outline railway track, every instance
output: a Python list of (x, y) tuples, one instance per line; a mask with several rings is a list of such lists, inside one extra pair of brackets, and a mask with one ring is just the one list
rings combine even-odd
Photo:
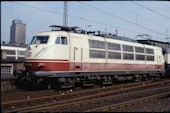
[[(139, 92), (131, 93), (133, 94), (119, 95), (121, 96), (125, 96), (123, 97), (118, 97), (112, 98), (114, 97), (110, 98), (110, 97), (106, 100), (105, 101), (105, 106), (101, 106), (94, 108), (90, 109), (84, 112), (110, 112), (123, 107), (127, 107), (127, 106), (136, 104), (141, 102), (145, 102), (156, 98), (166, 97), (164, 96), (170, 95), (170, 86), (167, 87), (163, 88), (157, 88), (150, 90), (143, 91)], [(108, 99), (112, 99), (113, 100), (108, 100)], [(167, 89), (168, 91), (168, 92), (166, 91)], [(113, 103), (110, 102), (112, 101)], [(109, 101), (109, 105), (108, 103)]]
[[(149, 81), (134, 83), (121, 85), (108, 87), (103, 88), (99, 88), (82, 91), (74, 92), (61, 95), (54, 95), (43, 97), (29, 99), (23, 100), (14, 101), (3, 103), (2, 102), (1, 107), (2, 111), (7, 112), (15, 112), (19, 111), (23, 112), (40, 111), (74, 111), (75, 109), (74, 110), (70, 110), (70, 108), (75, 108), (75, 106), (73, 107), (72, 105), (82, 105), (86, 104), (87, 107), (87, 105), (91, 105), (91, 101), (94, 102), (96, 101), (94, 100), (105, 99), (111, 96), (115, 96), (117, 99), (119, 94), (124, 96), (128, 94), (128, 92), (131, 92), (130, 95), (133, 91), (135, 94), (135, 92), (148, 89), (155, 87), (162, 87), (160, 88), (164, 89), (165, 85), (170, 84), (170, 80), (164, 80), (166, 81), (154, 82)], [(79, 111), (87, 111), (84, 109), (85, 110), (80, 110), (76, 109)], [(169, 90), (169, 88), (165, 90)], [(67, 109), (65, 108), (70, 107)]]
[[(58, 95), (65, 92), (69, 92), (68, 90), (66, 91), (58, 91), (51, 89), (53, 90), (45, 90), (31, 91), (27, 91), (19, 90), (11, 91), (1, 92), (1, 100), (3, 103), (12, 101), (23, 100), (33, 98), (42, 97), (52, 95)], [(71, 91), (75, 91), (88, 90), (89, 88), (81, 89), (83, 88), (77, 87), (72, 90), (71, 88)], [(114, 88), (121, 87), (121, 85), (120, 85), (115, 85), (110, 88), (116, 87)], [(147, 84), (147, 83), (154, 82), (152, 81), (145, 81), (147, 82), (143, 82)], [(132, 84), (131, 85), (137, 84), (141, 84), (143, 83), (138, 83), (140, 82)], [(20, 98), (18, 98), (18, 94), (20, 94)], [(98, 85), (97, 87), (93, 87), (94, 88), (98, 88)], [(90, 89), (91, 91), (92, 87), (90, 87)], [(122, 86), (124, 86), (123, 84)]]
[[(48, 96), (54, 95), (58, 95), (62, 93), (63, 93), (67, 92), (66, 93), (74, 91), (78, 91), (91, 89), (93, 88), (97, 88), (100, 86), (95, 86), (93, 87), (82, 88), (80, 87), (76, 87), (72, 89), (63, 90), (62, 92), (62, 90), (58, 91), (60, 90), (51, 89), (45, 90), (29, 91), (24, 91), (19, 89), (17, 90), (9, 91), (5, 91), (1, 92), (1, 101), (4, 103), (13, 101), (22, 100), (33, 98)], [(18, 99), (18, 94), (20, 94), (20, 96)]]
[[(3, 92), (1, 95), (1, 100), (2, 102), (6, 102), (20, 100), (24, 100), (30, 98), (34, 98), (46, 96), (54, 94), (52, 95), (56, 94), (60, 94), (59, 93), (53, 90), (46, 90), (32, 91), (27, 91), (17, 90), (15, 91), (7, 92)], [(20, 97), (18, 99), (18, 93)]]

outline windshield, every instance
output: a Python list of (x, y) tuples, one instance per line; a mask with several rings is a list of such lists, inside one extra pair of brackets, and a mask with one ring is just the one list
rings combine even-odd
[(43, 44), (41, 43), (46, 44), (48, 42), (49, 36), (34, 36), (32, 39), (30, 44)]

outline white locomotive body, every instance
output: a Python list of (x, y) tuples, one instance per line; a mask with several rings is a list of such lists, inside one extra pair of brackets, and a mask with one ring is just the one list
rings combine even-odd
[(163, 75), (164, 71), (164, 57), (162, 53), (162, 49), (161, 48), (149, 45), (145, 45), (137, 42), (131, 41), (122, 40), (118, 39), (120, 37), (114, 36), (111, 38), (100, 35), (93, 35), (84, 33), (80, 33), (70, 32), (66, 30), (55, 30), (57, 31), (46, 32), (42, 32), (35, 35), (27, 49), (26, 56), (25, 66), (27, 71), (32, 71), (34, 76), (38, 78), (43, 78), (44, 80), (48, 80), (48, 84), (51, 83), (51, 79), (55, 79), (61, 83), (68, 84), (63, 87), (70, 87), (74, 86), (76, 81), (80, 81), (86, 85), (93, 83), (95, 80), (99, 80), (106, 84), (111, 83), (115, 80), (130, 80), (134, 78), (147, 78), (151, 76)]

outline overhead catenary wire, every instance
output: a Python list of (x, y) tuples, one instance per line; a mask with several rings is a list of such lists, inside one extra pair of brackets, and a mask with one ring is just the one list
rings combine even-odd
[[(31, 34), (34, 34), (40, 27), (41, 29), (41, 26), (45, 25), (48, 21), (49, 23), (50, 18), (51, 20), (54, 15), (55, 17), (55, 13), (51, 13), (53, 14), (51, 15), (44, 21), (42, 22), (44, 23), (40, 24), (41, 25), (37, 27)], [(61, 6), (63, 6), (62, 4), (57, 10), (56, 8), (56, 11), (61, 8)]]
[(135, 4), (148, 10), (160, 16), (165, 18), (170, 19), (170, 17), (168, 17), (157, 12), (149, 8), (147, 8), (147, 7), (137, 3), (134, 1), (130, 1)]
[(130, 8), (125, 7), (121, 5), (116, 2), (111, 2), (123, 8), (132, 13), (136, 15), (138, 15), (142, 17), (152, 23), (154, 23), (165, 28), (166, 30), (167, 28), (166, 27), (156, 22), (154, 22), (154, 21), (147, 18), (142, 15), (141, 14), (129, 9)]
[(162, 3), (162, 2), (159, 1), (159, 3), (168, 8), (169, 10), (170, 6), (166, 6), (168, 5)]
[[(80, 19), (85, 21), (92, 22), (98, 24), (107, 26), (111, 27), (118, 28), (131, 32), (136, 33), (140, 33), (137, 31), (131, 30), (124, 28), (120, 28), (122, 27), (115, 26), (108, 24), (99, 22), (92, 20), (87, 19), (80, 17), (76, 17), (69, 14), (68, 15), (68, 16), (73, 18)], [(11, 2), (13, 3), (21, 5), (28, 7), (34, 8), (40, 10), (48, 12), (53, 13), (60, 15), (63, 15), (63, 13), (59, 13), (54, 11), (52, 11), (45, 9), (41, 8), (28, 5), (22, 4), (23, 3)]]
[(159, 31), (155, 31), (151, 29), (150, 29), (139, 24), (137, 24), (128, 20), (125, 19), (112, 14), (112, 13), (105, 11), (104, 11), (100, 9), (87, 4), (79, 1), (80, 3), (95, 9), (100, 11), (104, 13), (112, 16), (126, 22), (132, 24), (136, 26), (139, 26), (140, 27), (148, 30), (158, 34), (164, 36), (164, 34), (157, 32)]
[[(90, 22), (96, 23), (102, 25), (108, 26), (110, 27), (119, 28), (130, 32), (137, 33), (141, 33), (137, 31), (136, 31), (123, 28), (116, 26), (111, 25), (109, 24), (98, 22), (93, 20), (85, 19), (81, 17), (82, 18), (78, 17), (77, 17), (70, 15), (67, 16), (72, 17), (78, 19), (79, 19)], [(29, 7), (37, 9), (44, 11), (45, 11), (57, 14), (62, 15), (64, 14), (60, 13), (54, 11), (50, 11), (46, 9), (36, 7), (28, 5), (22, 4), (23, 3), (12, 2), (14, 3)], [(130, 23), (133, 25), (136, 25), (136, 23), (132, 22), (122, 18), (109, 13), (105, 11), (101, 10), (97, 8), (94, 9), (96, 9), (103, 12), (104, 13), (114, 16), (114, 17), (119, 19), (123, 21), (127, 21), (125, 22)], [(138, 24), (137, 25), (137, 26), (141, 26), (140, 27), (148, 30), (158, 34), (162, 36), (164, 36), (164, 35), (158, 32), (145, 27)], [(91, 5), (90, 7), (92, 7)]]

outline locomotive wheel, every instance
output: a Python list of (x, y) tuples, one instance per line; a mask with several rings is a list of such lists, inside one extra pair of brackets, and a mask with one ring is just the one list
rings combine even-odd
[(60, 89), (61, 88), (71, 88), (75, 86), (75, 79), (73, 78), (66, 78), (66, 81), (61, 83)]

